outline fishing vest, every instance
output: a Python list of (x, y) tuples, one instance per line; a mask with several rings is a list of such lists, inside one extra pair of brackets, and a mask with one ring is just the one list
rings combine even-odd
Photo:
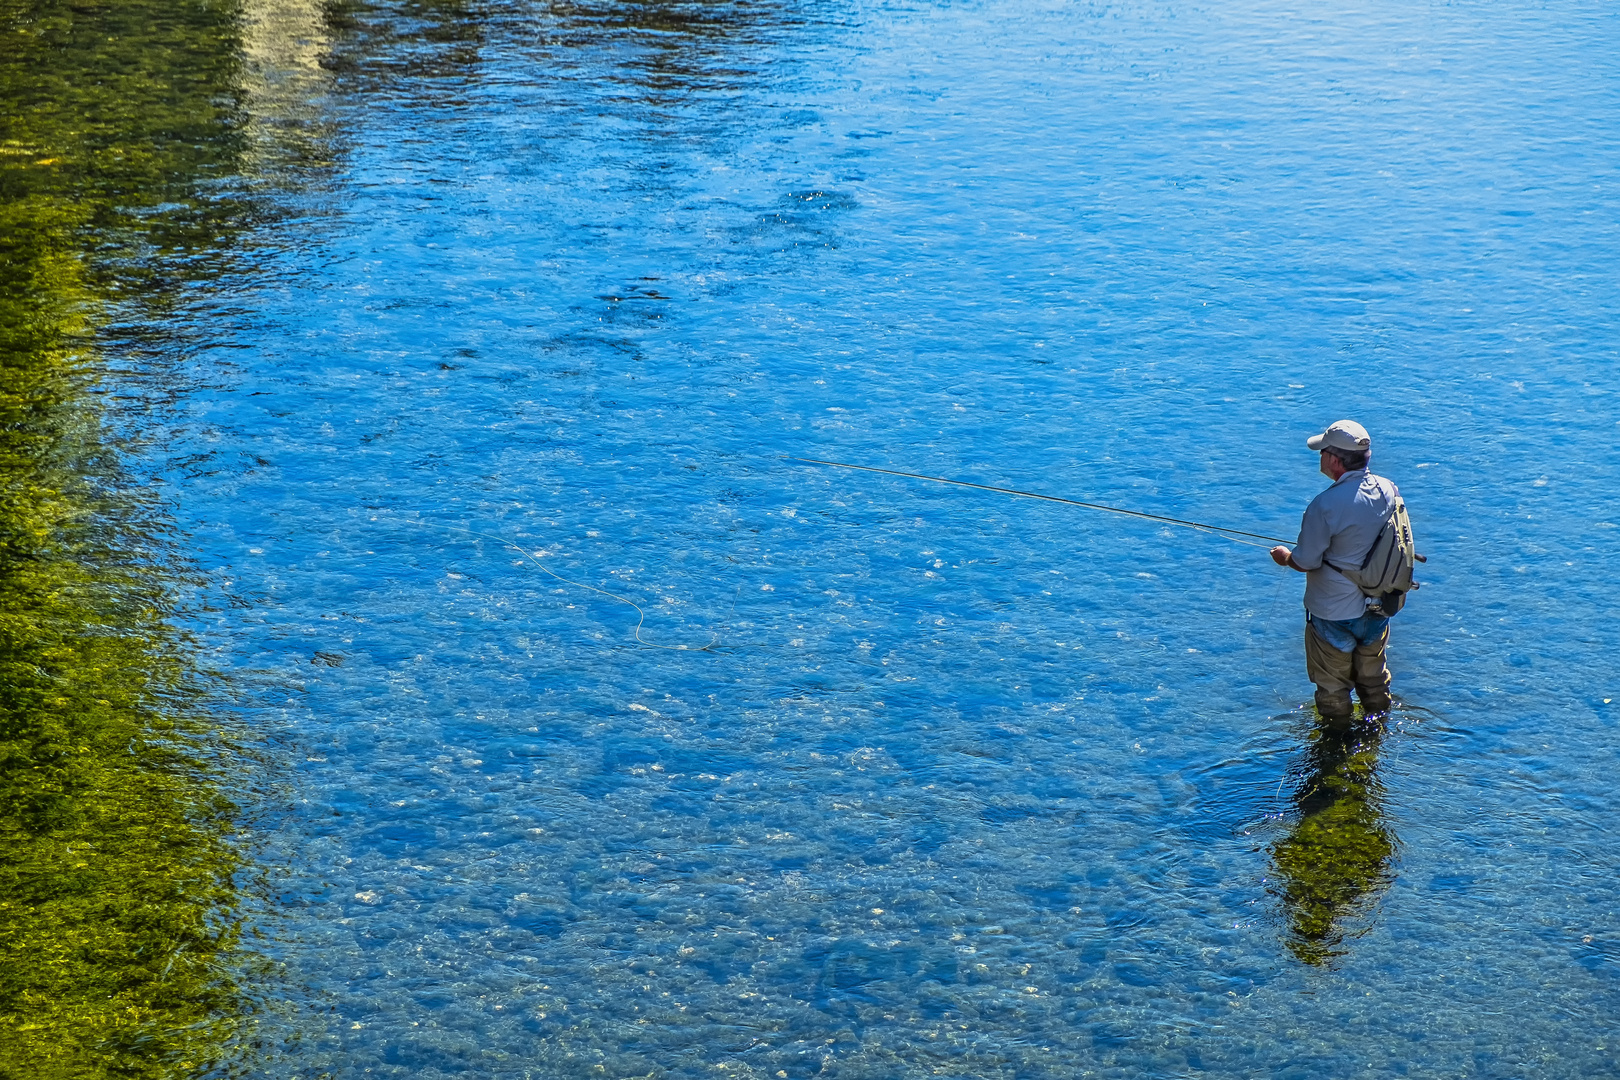
[(1362, 593), (1374, 601), (1368, 608), (1368, 613), (1390, 617), (1404, 606), (1406, 593), (1419, 587), (1413, 576), (1415, 562), (1427, 562), (1424, 556), (1416, 552), (1409, 516), (1403, 499), (1397, 496), (1392, 511), (1359, 567), (1347, 567), (1330, 562), (1326, 563), (1361, 589)]

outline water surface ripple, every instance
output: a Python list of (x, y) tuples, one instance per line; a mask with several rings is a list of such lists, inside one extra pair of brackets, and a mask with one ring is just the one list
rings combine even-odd
[[(1600, 3), (1054, 4), (443, 3), (305, 13), (290, 1), (263, 14), (261, 59), (251, 103), (271, 174), (303, 169), (292, 216), (267, 230), (264, 260), (187, 309), (214, 344), (187, 357), (199, 383), (174, 444), (168, 490), (207, 570), (240, 600), (200, 630), (239, 663), (287, 689), (262, 716), (294, 761), (263, 841), (280, 902), (265, 918), (295, 993), (282, 1076), (549, 1077), (1593, 1076), (1611, 1072), (1620, 965), (1615, 903), (1616, 467), (1617, 14)], [(1081, 510), (785, 461), (796, 454), (951, 476), (1288, 536), (1320, 481), (1302, 438), (1346, 414), (1374, 430), (1378, 467), (1402, 485), (1430, 562), (1392, 645), (1399, 710), (1384, 735), (1338, 753), (1311, 740), (1297, 582), (1247, 546)], [(548, 576), (510, 544), (562, 575), (641, 605), (644, 648), (627, 605)]]

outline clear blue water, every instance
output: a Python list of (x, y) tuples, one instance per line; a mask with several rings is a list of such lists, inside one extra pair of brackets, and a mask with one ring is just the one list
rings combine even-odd
[[(179, 427), (161, 439), (166, 493), (222, 603), (197, 629), (241, 677), (278, 766), (255, 820), (271, 898), (260, 921), (286, 982), (264, 1031), (288, 1046), (266, 1076), (543, 1077), (1591, 1076), (1612, 1074), (1620, 993), (1615, 797), (1620, 286), (1620, 17), (1603, 3), (1012, 4), (498, 4), (364, 9), (341, 23), (293, 3), (260, 8), (246, 79), (266, 189), (284, 192), (253, 267), (197, 293), (175, 318), (192, 382)], [(1345, 415), (1373, 430), (1377, 468), (1401, 485), (1429, 562), (1391, 645), (1399, 710), (1350, 766), (1317, 761), (1301, 654), (1300, 581), (1249, 546), (1071, 508), (790, 462), (793, 454), (953, 476), (1289, 536), (1321, 480), (1302, 439)]]

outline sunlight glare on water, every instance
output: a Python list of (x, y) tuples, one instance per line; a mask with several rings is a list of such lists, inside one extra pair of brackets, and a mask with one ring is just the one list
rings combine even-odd
[[(288, 981), (286, 1076), (548, 1077), (1597, 1076), (1611, 1068), (1620, 971), (1614, 891), (1616, 444), (1616, 12), (1598, 3), (1236, 5), (587, 3), (382, 5), (337, 14), (250, 2), (244, 76), (263, 182), (296, 188), (258, 266), (196, 297), (181, 317), (208, 331), (171, 459), (167, 490), (207, 572), (233, 597), (200, 632), (277, 689), (257, 716), (289, 759), (261, 829), (273, 900), (262, 917)], [(798, 455), (963, 478), (1288, 536), (1321, 481), (1303, 438), (1344, 415), (1372, 429), (1378, 468), (1402, 486), (1429, 563), (1391, 646), (1399, 708), (1385, 735), (1339, 757), (1312, 743), (1298, 582), (1250, 546), (1072, 508), (788, 461)]]

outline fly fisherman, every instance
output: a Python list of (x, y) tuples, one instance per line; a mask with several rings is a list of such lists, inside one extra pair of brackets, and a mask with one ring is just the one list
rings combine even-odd
[(1305, 652), (1308, 677), (1316, 684), (1315, 705), (1327, 725), (1341, 728), (1354, 719), (1350, 688), (1354, 687), (1367, 716), (1388, 711), (1390, 677), (1385, 661), (1389, 617), (1373, 599), (1334, 566), (1360, 568), (1395, 509), (1399, 494), (1394, 483), (1369, 471), (1370, 435), (1359, 423), (1342, 419), (1306, 441), (1308, 448), (1320, 453), (1320, 471), (1334, 483), (1314, 498), (1305, 511), (1295, 549), (1280, 545), (1270, 550), (1274, 561), (1307, 574), (1304, 601), (1307, 614)]

